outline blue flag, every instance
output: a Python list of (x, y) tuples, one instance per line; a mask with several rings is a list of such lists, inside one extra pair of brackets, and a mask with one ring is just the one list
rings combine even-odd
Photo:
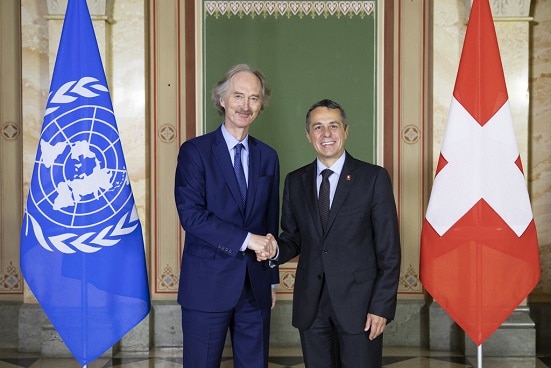
[(44, 311), (75, 358), (84, 365), (96, 359), (118, 341), (147, 315), (150, 309), (149, 291), (142, 229), (137, 214), (107, 83), (89, 12), (85, 0), (69, 0), (50, 89), (21, 231), (21, 268), (25, 279)]

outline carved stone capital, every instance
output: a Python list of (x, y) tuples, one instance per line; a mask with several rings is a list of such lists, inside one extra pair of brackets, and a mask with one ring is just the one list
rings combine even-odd
[[(112, 4), (113, 0), (87, 0), (87, 4), (92, 17), (104, 17), (108, 19), (112, 18)], [(68, 0), (47, 0), (48, 16), (64, 16), (66, 9)]]
[[(530, 12), (531, 0), (490, 0), (491, 7), (494, 18), (517, 18), (521, 19), (530, 17)], [(473, 0), (465, 0), (467, 10), (467, 14), (469, 14)]]

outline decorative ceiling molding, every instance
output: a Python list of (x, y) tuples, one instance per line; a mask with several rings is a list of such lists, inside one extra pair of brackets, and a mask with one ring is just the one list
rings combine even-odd
[(211, 16), (218, 18), (221, 16), (237, 16), (241, 18), (244, 16), (249, 16), (253, 18), (257, 16), (268, 17), (285, 17), (289, 18), (295, 16), (302, 18), (306, 16), (314, 18), (319, 17), (327, 18), (333, 16), (340, 18), (341, 16), (348, 17), (358, 16), (363, 17), (374, 14), (375, 6), (375, 1), (215, 1), (204, 1), (205, 17)]

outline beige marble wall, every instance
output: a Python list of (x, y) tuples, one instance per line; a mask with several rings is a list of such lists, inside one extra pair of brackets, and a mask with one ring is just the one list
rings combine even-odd
[[(51, 70), (49, 63), (49, 35), (48, 24), (45, 16), (48, 12), (46, 2), (37, 0), (21, 0), (21, 9), (22, 61), (22, 117), (23, 155), (22, 169), (24, 198), (26, 199), (40, 132), (48, 93)], [(25, 302), (35, 302), (34, 298), (25, 285)]]
[(148, 175), (148, 120), (146, 114), (146, 30), (145, 9), (147, 0), (125, 0), (123, 1), (107, 1), (113, 6), (113, 10), (108, 49), (110, 54), (104, 64), (110, 85), (112, 98), (123, 149), (125, 156), (132, 188), (145, 237), (146, 251), (148, 247), (148, 220), (147, 211), (148, 201), (147, 197)]
[(546, 296), (547, 299), (551, 299), (551, 126), (550, 122), (551, 110), (551, 0), (533, 0), (532, 11), (534, 19), (531, 29), (531, 52), (529, 60), (530, 69), (529, 80), (529, 85), (531, 101), (530, 109), (529, 152), (530, 159), (528, 176), (534, 214), (539, 237), (542, 272), (541, 280), (533, 293), (538, 296)]

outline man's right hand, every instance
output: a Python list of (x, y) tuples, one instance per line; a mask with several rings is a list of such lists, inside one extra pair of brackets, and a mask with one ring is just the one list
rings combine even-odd
[(269, 259), (276, 255), (277, 243), (274, 237), (270, 234), (265, 235), (267, 236), (262, 236), (254, 234), (251, 234), (247, 248), (255, 251), (258, 261), (261, 261)]
[(268, 233), (266, 236), (266, 237), (270, 242), (271, 246), (270, 247), (270, 252), (268, 255), (267, 259), (273, 259), (277, 254), (278, 249), (278, 245), (276, 240), (274, 236), (272, 234)]
[(268, 237), (254, 234), (251, 234), (247, 248), (251, 249), (251, 250), (255, 251), (258, 261), (266, 260), (271, 253), (272, 244)]

